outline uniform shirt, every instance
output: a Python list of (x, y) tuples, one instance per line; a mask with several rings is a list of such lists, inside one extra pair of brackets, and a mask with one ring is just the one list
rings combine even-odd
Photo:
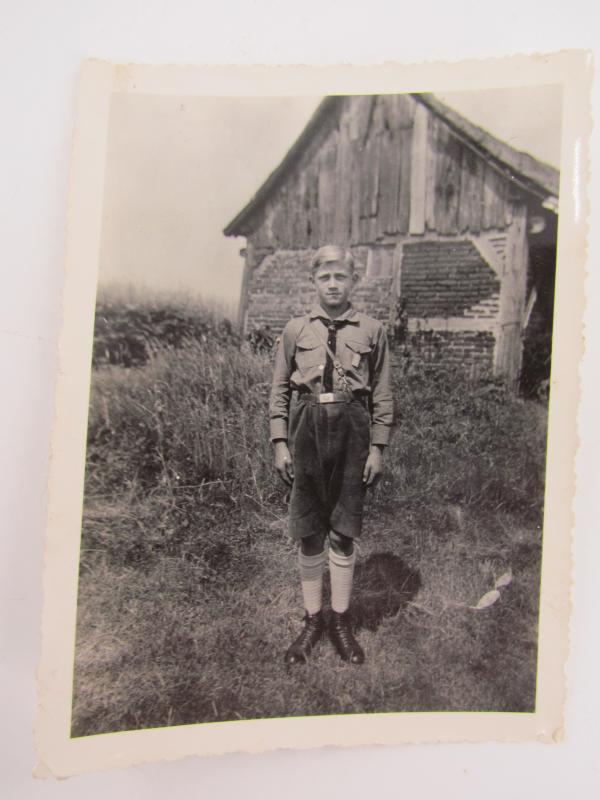
[[(337, 331), (336, 355), (344, 370), (351, 391), (369, 395), (372, 415), (371, 440), (373, 444), (387, 445), (393, 417), (393, 403), (390, 379), (389, 354), (385, 329), (382, 323), (350, 307), (336, 321), (343, 322)], [(322, 391), (322, 381), (326, 360), (327, 322), (330, 316), (318, 305), (307, 316), (291, 319), (284, 328), (276, 355), (270, 405), (270, 424), (271, 440), (282, 439), (287, 441), (289, 404), (292, 390), (307, 391), (317, 394)], [(339, 374), (333, 369), (333, 391), (343, 391)]]

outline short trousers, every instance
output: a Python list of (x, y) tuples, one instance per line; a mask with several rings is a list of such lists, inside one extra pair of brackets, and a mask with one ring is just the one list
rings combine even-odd
[(289, 533), (292, 538), (298, 540), (315, 534), (326, 535), (332, 530), (354, 539), (361, 534), (365, 487), (363, 481), (364, 467), (369, 453), (371, 421), (369, 411), (359, 400), (347, 403), (313, 404), (300, 397), (291, 405), (289, 425), (289, 445), (293, 460), (294, 476), (290, 500), (289, 521)]

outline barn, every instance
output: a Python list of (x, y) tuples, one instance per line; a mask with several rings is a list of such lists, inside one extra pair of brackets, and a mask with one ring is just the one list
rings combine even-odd
[(277, 334), (291, 316), (302, 314), (313, 304), (308, 268), (314, 251), (323, 244), (336, 243), (351, 248), (362, 277), (352, 300), (357, 307), (388, 324), (394, 349), (394, 363), (401, 368), (418, 361), (439, 362), (504, 376), (516, 385), (528, 356), (548, 365), (552, 326), (559, 178), (558, 171), (492, 136), (430, 94), (326, 96), (285, 158), (225, 229), (225, 236), (245, 236), (245, 265), (240, 304), (240, 323), (246, 332), (267, 326)]

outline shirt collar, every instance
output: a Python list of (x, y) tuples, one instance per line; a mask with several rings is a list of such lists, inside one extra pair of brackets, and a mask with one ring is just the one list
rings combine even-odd
[[(358, 324), (358, 320), (356, 317), (356, 312), (351, 303), (343, 314), (335, 318), (336, 320), (342, 320), (349, 323)], [(309, 314), (310, 319), (320, 318), (331, 319), (328, 313), (320, 306), (316, 305), (311, 310)]]

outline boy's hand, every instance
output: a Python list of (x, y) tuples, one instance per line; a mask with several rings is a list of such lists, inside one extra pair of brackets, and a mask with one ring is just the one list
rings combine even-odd
[(382, 448), (377, 445), (372, 445), (365, 466), (363, 474), (363, 483), (368, 487), (374, 486), (381, 476), (383, 469), (383, 455)]
[(294, 474), (293, 471), (293, 462), (288, 447), (287, 442), (283, 440), (280, 440), (275, 443), (275, 466), (281, 478), (288, 486), (292, 486)]

